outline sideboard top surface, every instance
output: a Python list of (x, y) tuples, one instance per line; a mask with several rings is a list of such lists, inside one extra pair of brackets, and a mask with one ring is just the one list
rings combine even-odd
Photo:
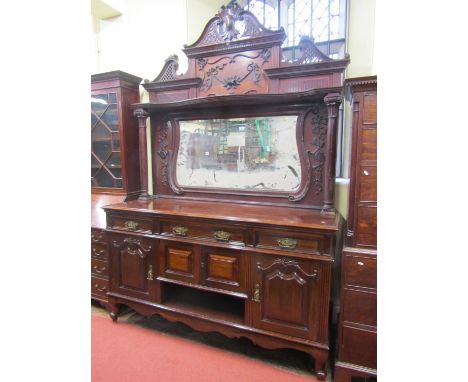
[(119, 203), (123, 201), (124, 197), (123, 195), (116, 195), (96, 194), (92, 193), (91, 196), (91, 227), (98, 229), (106, 229), (106, 218), (105, 211), (101, 208), (105, 205)]
[(176, 199), (155, 199), (151, 200), (137, 200), (104, 206), (103, 209), (107, 212), (117, 211), (118, 212), (136, 212), (166, 216), (177, 216), (228, 221), (242, 223), (249, 223), (292, 227), (312, 229), (318, 229), (326, 231), (337, 231), (339, 228), (339, 223), (341, 218), (339, 214), (334, 217), (322, 216), (319, 210), (300, 208), (277, 207), (219, 202), (210, 202)]

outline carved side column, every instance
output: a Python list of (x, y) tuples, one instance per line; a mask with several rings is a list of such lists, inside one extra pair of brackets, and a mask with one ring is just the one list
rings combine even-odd
[(335, 214), (334, 201), (335, 179), (336, 159), (336, 145), (337, 123), (338, 109), (342, 100), (341, 94), (337, 93), (330, 93), (324, 97), (324, 101), (327, 106), (328, 116), (327, 135), (325, 149), (326, 154), (325, 157), (323, 185), (324, 193), (324, 202), (322, 210), (322, 214), (333, 215)]
[(149, 114), (145, 109), (139, 108), (134, 111), (134, 116), (138, 118), (139, 136), (139, 158), (140, 176), (140, 180), (141, 192), (139, 198), (145, 199), (149, 198), (148, 191), (148, 169), (147, 146), (146, 121)]

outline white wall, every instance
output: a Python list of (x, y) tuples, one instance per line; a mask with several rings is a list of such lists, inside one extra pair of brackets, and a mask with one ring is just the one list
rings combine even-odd
[(162, 68), (165, 59), (172, 54), (176, 54), (183, 60), (184, 54), (180, 51), (187, 37), (186, 0), (157, 1), (153, 0), (122, 0), (119, 10), (123, 15), (99, 21), (97, 36), (99, 47), (99, 54), (98, 65), (94, 67), (93, 73), (105, 72), (115, 70), (121, 70), (143, 78), (153, 80)]

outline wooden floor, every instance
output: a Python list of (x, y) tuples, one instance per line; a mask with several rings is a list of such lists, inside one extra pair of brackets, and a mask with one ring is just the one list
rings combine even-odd
[[(195, 331), (183, 324), (170, 322), (158, 316), (144, 317), (130, 309), (119, 315), (118, 321), (130, 323), (163, 333), (169, 335), (177, 336), (221, 349), (225, 351), (230, 351), (242, 356), (256, 359), (268, 363), (272, 364), (272, 366), (277, 367), (299, 374), (311, 376), (315, 375), (312, 367), (312, 363), (308, 355), (302, 352), (291, 349), (284, 349), (272, 350), (264, 349), (255, 345), (249, 340), (245, 338), (233, 339), (228, 339), (224, 336), (218, 333), (213, 332), (209, 333), (203, 333)], [(92, 303), (92, 314), (108, 317), (107, 311), (97, 304)], [(328, 371), (327, 382), (332, 381), (328, 364)]]

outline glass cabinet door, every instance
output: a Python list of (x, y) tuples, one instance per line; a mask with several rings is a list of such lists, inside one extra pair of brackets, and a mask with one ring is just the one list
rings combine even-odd
[(91, 100), (91, 186), (96, 187), (122, 188), (122, 173), (120, 153), (119, 130), (119, 118), (117, 104), (117, 93), (109, 93), (107, 94), (92, 95)]

